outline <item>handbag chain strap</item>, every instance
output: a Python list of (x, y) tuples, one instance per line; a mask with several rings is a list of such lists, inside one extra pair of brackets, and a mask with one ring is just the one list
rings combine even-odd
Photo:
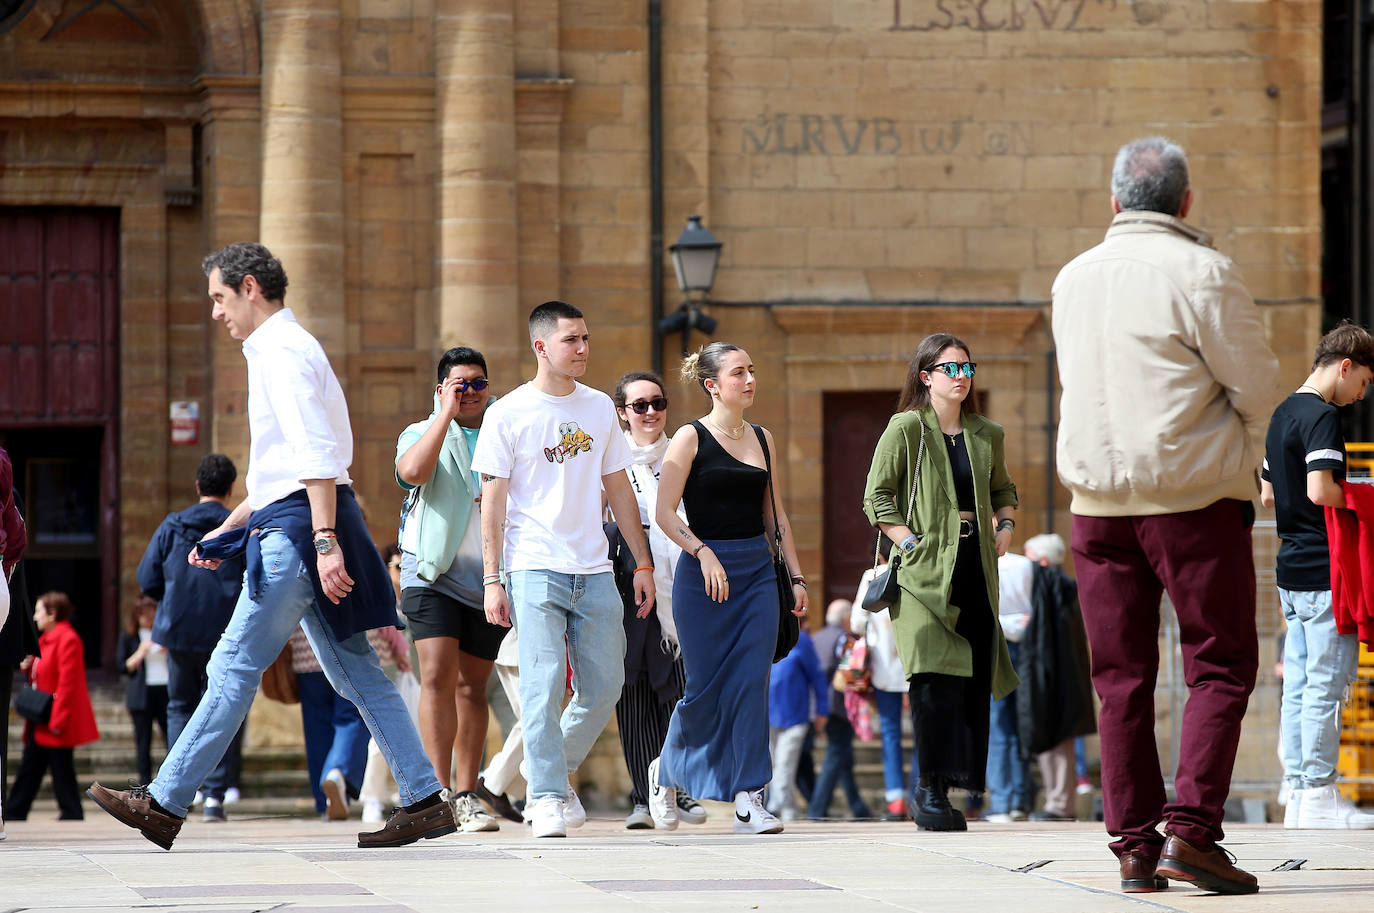
[[(774, 533), (775, 551), (778, 556), (782, 556), (782, 539), (777, 515), (775, 490), (772, 485), (771, 458), (766, 439), (760, 427), (755, 424), (754, 429), (763, 450), (768, 474), (768, 481), (770, 500), (774, 522)], [(785, 565), (785, 557), (783, 559)]]
[[(923, 426), (920, 431), (916, 464), (912, 479), (906, 521), (909, 528), (913, 519), (914, 498), (917, 488), (917, 484), (925, 450)], [(884, 534), (880, 530), (875, 541), (874, 569), (878, 568), (881, 552), (881, 542)]]

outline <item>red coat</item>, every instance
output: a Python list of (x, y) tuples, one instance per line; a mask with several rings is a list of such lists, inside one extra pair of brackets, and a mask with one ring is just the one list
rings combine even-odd
[(1362, 483), (1343, 483), (1346, 508), (1324, 507), (1324, 513), (1329, 547), (1332, 602), (1337, 631), (1342, 634), (1357, 634), (1359, 641), (1374, 649), (1374, 485)]
[(37, 744), (47, 747), (64, 748), (76, 747), (99, 739), (99, 733), (89, 695), (85, 670), (83, 645), (80, 637), (69, 622), (56, 623), (39, 637), (42, 656), (36, 659), (30, 671), (30, 680), (34, 687), (54, 695), (50, 722), (45, 725), (27, 723), (25, 738), (32, 737)]

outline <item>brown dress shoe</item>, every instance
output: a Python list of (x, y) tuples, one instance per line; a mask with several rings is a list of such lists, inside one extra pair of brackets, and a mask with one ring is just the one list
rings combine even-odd
[(140, 831), (144, 837), (165, 850), (169, 851), (185, 820), (157, 810), (152, 804), (152, 799), (146, 786), (131, 784), (131, 789), (124, 791), (111, 790), (93, 782), (86, 794), (99, 806), (121, 822)]
[(362, 832), (358, 834), (358, 848), (398, 847), (407, 845), (422, 839), (431, 839), (454, 833), (457, 827), (451, 804), (441, 799), (431, 806), (409, 813), (403, 808), (396, 808), (382, 829), (374, 832)]
[(1139, 851), (1134, 850), (1123, 853), (1120, 859), (1121, 889), (1127, 893), (1145, 893), (1166, 890), (1168, 886), (1167, 879), (1156, 874), (1156, 861)]
[(478, 797), (495, 813), (515, 823), (524, 823), (523, 815), (516, 809), (508, 796), (504, 794), (496, 794), (487, 787), (482, 777), (478, 776), (475, 791)]
[(1156, 873), (1170, 879), (1187, 882), (1207, 891), (1226, 894), (1245, 894), (1258, 892), (1258, 885), (1255, 876), (1236, 867), (1232, 855), (1216, 844), (1205, 851), (1193, 846), (1166, 829), (1166, 839), (1161, 857), (1156, 867)]

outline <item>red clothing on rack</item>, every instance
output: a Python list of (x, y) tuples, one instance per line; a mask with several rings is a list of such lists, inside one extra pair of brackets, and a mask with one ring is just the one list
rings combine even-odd
[(1345, 508), (1324, 507), (1330, 559), (1330, 569), (1333, 612), (1338, 633), (1357, 634), (1359, 641), (1374, 649), (1374, 485), (1358, 483), (1341, 483), (1345, 499)]

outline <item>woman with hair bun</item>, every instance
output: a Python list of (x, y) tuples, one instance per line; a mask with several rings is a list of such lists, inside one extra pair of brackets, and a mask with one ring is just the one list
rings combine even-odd
[(896, 410), (874, 451), (862, 506), (871, 523), (893, 542), (900, 596), (890, 611), (898, 653), (907, 679), (919, 774), (912, 815), (921, 830), (966, 831), (965, 818), (947, 800), (951, 786), (982, 793), (987, 767), (990, 699), (1001, 699), (1018, 684), (998, 618), (997, 559), (1011, 543), (1017, 494), (1005, 463), (1003, 429), (971, 408), (975, 368), (967, 344), (948, 334), (930, 334), (916, 347)]
[[(682, 363), (682, 380), (697, 384), (711, 399), (710, 413), (678, 430), (667, 448), (660, 477), (655, 520), (663, 532), (682, 549), (673, 581), (673, 608), (686, 674), (685, 694), (675, 707), (661, 756), (649, 764), (650, 810), (656, 824), (670, 820), (678, 788), (697, 798), (734, 802), (734, 833), (779, 833), (784, 825), (764, 807), (761, 792), (773, 777), (769, 748), (768, 683), (777, 630), (779, 606), (770, 545), (776, 527), (793, 580), (797, 616), (806, 614), (807, 594), (780, 488), (768, 468), (777, 462), (773, 436), (765, 429), (745, 421), (744, 412), (755, 400), (756, 377), (748, 352), (735, 344), (715, 341)], [(686, 510), (686, 523), (675, 511), (680, 500)]]

